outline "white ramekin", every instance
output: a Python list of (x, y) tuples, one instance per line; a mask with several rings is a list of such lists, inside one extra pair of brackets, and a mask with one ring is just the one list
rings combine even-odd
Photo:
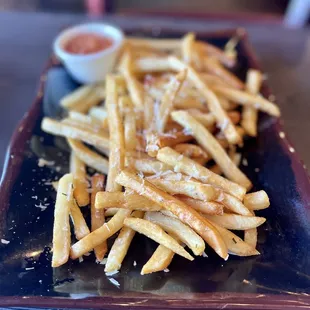
[[(64, 65), (72, 77), (77, 81), (84, 84), (95, 83), (104, 80), (107, 74), (112, 71), (114, 65), (119, 51), (123, 43), (124, 35), (121, 30), (113, 26), (101, 23), (88, 23), (71, 27), (65, 30), (58, 35), (54, 42), (54, 52), (58, 58), (62, 61)], [(73, 54), (66, 52), (63, 48), (66, 41), (80, 33), (91, 33), (100, 34), (113, 40), (112, 46), (96, 53), (81, 55)]]

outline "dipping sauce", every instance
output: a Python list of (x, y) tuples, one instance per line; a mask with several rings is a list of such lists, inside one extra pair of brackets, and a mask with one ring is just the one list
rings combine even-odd
[(65, 43), (63, 47), (66, 52), (73, 54), (79, 54), (83, 55), (96, 53), (100, 51), (104, 50), (108, 48), (113, 44), (113, 40), (109, 37), (105, 37), (101, 35), (93, 33), (81, 33), (72, 37), (67, 41)]

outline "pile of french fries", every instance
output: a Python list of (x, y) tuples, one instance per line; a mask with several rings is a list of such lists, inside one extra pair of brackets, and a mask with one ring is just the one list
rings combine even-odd
[[(248, 193), (252, 185), (247, 176), (238, 168), (241, 157), (240, 153), (245, 135), (256, 137), (258, 110), (278, 118), (280, 112), (277, 106), (260, 95), (262, 76), (260, 71), (249, 69), (245, 84), (226, 68), (234, 66), (237, 57), (232, 43), (224, 50), (195, 39), (194, 33), (189, 33), (179, 40), (141, 39), (131, 38), (127, 39), (114, 71), (101, 83), (83, 86), (62, 99), (61, 104), (68, 112), (68, 117), (61, 120), (43, 119), (42, 128), (45, 132), (66, 138), (71, 148), (70, 173), (63, 176), (56, 185), (57, 191), (54, 220), (52, 266), (57, 267), (67, 262), (69, 258), (77, 259), (93, 250), (98, 261), (102, 261), (107, 254), (105, 273), (117, 272), (120, 268), (136, 232), (142, 234), (158, 243), (158, 247), (142, 268), (141, 275), (166, 270), (176, 253), (189, 260), (194, 260), (194, 256), (204, 255), (206, 244), (226, 261), (229, 255), (248, 256), (257, 255), (257, 227), (265, 223), (265, 218), (256, 216), (254, 212), (269, 207), (269, 198), (264, 190)], [(90, 206), (91, 226), (87, 225), (80, 208)], [(78, 241), (71, 245), (70, 218), (73, 224), (75, 237)], [(107, 239), (118, 233), (111, 249), (107, 248)], [(97, 172), (90, 178), (87, 174), (87, 166)], [(243, 239), (235, 234), (234, 230), (244, 231)]]

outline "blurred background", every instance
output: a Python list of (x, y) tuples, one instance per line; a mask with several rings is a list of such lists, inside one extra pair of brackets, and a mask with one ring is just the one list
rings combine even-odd
[(262, 23), (260, 22), (282, 24), (288, 27), (303, 27), (309, 23), (310, 0), (209, 0), (138, 0), (0, 0), (0, 11), (29, 11), (33, 12), (37, 11), (42, 12), (87, 14), (93, 16), (98, 16), (107, 14), (128, 15), (135, 15), (170, 16), (192, 18), (200, 18), (208, 20), (217, 19), (235, 20), (256, 23)]

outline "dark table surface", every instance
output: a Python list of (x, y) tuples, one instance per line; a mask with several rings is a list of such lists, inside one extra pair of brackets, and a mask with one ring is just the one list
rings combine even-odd
[[(180, 19), (154, 18), (140, 18), (141, 27), (154, 27), (154, 32), (160, 31), (160, 27), (189, 31), (200, 31), (231, 28), (239, 26), (246, 28), (264, 70), (267, 75), (268, 81), (281, 108), (285, 129), (301, 158), (308, 167), (310, 167), (310, 147), (308, 141), (308, 134), (310, 130), (309, 114), (310, 110), (310, 84), (309, 79), (310, 57), (310, 29), (293, 30), (285, 29), (278, 25), (258, 24), (242, 24), (234, 22), (210, 22)], [(86, 16), (38, 13), (17, 13), (1, 12), (0, 17), (0, 151), (0, 167), (2, 171), (6, 149), (13, 131), (18, 122), (29, 108), (35, 95), (39, 77), (46, 61), (51, 52), (51, 47), (53, 40), (61, 28), (67, 25), (82, 22), (87, 20)], [(136, 24), (137, 17), (110, 17), (104, 17), (103, 21), (115, 24), (121, 27)]]

